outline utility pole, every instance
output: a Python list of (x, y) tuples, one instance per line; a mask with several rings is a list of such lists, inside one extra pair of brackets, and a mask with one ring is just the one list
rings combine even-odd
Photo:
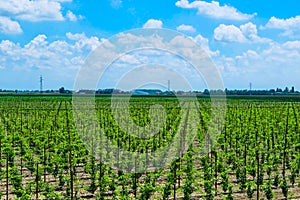
[(168, 91), (170, 91), (170, 80), (168, 80)]
[(251, 96), (252, 85), (251, 81), (249, 85), (250, 89), (249, 92), (250, 90), (250, 94)]
[(41, 74), (40, 79), (40, 93), (44, 92), (43, 91), (43, 79)]

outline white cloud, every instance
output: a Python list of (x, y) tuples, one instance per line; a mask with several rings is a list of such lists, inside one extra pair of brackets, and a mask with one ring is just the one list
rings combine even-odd
[(74, 22), (77, 21), (77, 17), (76, 16), (73, 12), (69, 11), (66, 13), (66, 16), (69, 20)]
[(67, 2), (71, 2), (71, 0), (40, 0), (36, 1), (28, 0), (5, 0), (7, 1), (2, 1), (0, 5), (0, 12), (4, 15), (8, 15), (14, 18), (19, 20), (23, 20), (35, 22), (40, 21), (63, 21), (64, 17), (62, 13), (62, 5), (60, 4)]
[(188, 25), (183, 24), (179, 26), (176, 28), (179, 32), (180, 31), (195, 32), (196, 30), (193, 26), (189, 25)]
[(209, 40), (201, 35), (202, 34), (198, 34), (194, 39), (196, 43), (200, 45), (202, 47), (208, 47), (208, 44)]
[(217, 19), (238, 20), (248, 20), (252, 18), (256, 15), (256, 13), (252, 14), (245, 14), (239, 11), (235, 8), (231, 6), (226, 5), (222, 6), (216, 1), (212, 1), (211, 3), (203, 1), (197, 0), (191, 3), (190, 4), (188, 0), (180, 0), (175, 3), (176, 6), (181, 8), (190, 9), (196, 9), (198, 10), (197, 14), (206, 16)]
[(37, 36), (27, 44), (26, 43), (25, 48), (30, 49), (35, 49), (44, 47), (48, 44), (47, 40), (46, 42), (47, 36), (43, 34), (41, 34)]
[(241, 30), (237, 27), (233, 25), (228, 25), (220, 24), (214, 31), (214, 38), (219, 41), (226, 42), (241, 42), (239, 43), (247, 42), (247, 40)]
[(162, 28), (163, 24), (164, 23), (160, 20), (153, 19), (149, 19), (143, 26), (143, 28)]
[(94, 36), (90, 37), (87, 37), (84, 33), (78, 34), (80, 33), (73, 34), (69, 32), (67, 34), (66, 32), (66, 37), (71, 40), (75, 41), (75, 45), (72, 47), (75, 48), (79, 51), (86, 50), (91, 51), (96, 49), (100, 44), (100, 42), (98, 38)]
[(257, 30), (256, 25), (250, 22), (245, 24), (244, 24), (240, 26), (240, 29), (244, 35), (249, 35), (249, 36), (253, 35), (257, 35)]
[(30, 21), (40, 21), (55, 20), (59, 21), (64, 20), (64, 19), (61, 12), (61, 4), (58, 2), (45, 0), (43, 1), (39, 1), (19, 0), (10, 0), (3, 2), (0, 7), (0, 11), (5, 12), (11, 14), (18, 19)]
[(55, 54), (72, 55), (74, 51), (73, 50), (73, 49), (69, 47), (71, 46), (65, 41), (59, 40), (53, 42), (48, 45), (48, 50), (55, 53)]
[[(290, 41), (283, 43), (279, 43), (273, 42), (266, 46), (260, 46), (255, 49), (250, 49), (243, 52), (238, 55), (234, 55), (230, 57), (227, 57), (223, 55), (214, 59), (215, 62), (219, 67), (222, 71), (222, 74), (226, 82), (230, 84), (234, 87), (238, 87), (242, 83), (247, 87), (248, 83), (255, 80), (255, 85), (260, 85), (266, 87), (271, 87), (270, 84), (278, 86), (283, 85), (299, 85), (298, 77), (300, 76), (300, 70), (297, 68), (300, 64), (300, 41)], [(238, 81), (239, 85), (236, 85)]]
[(66, 32), (66, 37), (71, 40), (78, 40), (82, 39), (86, 37), (84, 33), (77, 33), (73, 34), (69, 32), (67, 34)]
[(19, 34), (23, 32), (19, 23), (10, 19), (11, 18), (5, 17), (0, 16), (0, 33), (9, 34)]
[(274, 17), (271, 17), (265, 26), (267, 28), (282, 29), (286, 30), (288, 29), (295, 28), (300, 29), (300, 16), (293, 17), (286, 19), (280, 19), (273, 16)]
[(65, 73), (66, 71), (70, 72), (70, 70), (78, 69), (82, 64), (89, 53), (96, 48), (99, 43), (99, 39), (96, 37), (88, 37), (84, 34), (75, 34), (67, 33), (67, 40), (57, 40), (49, 43), (47, 36), (42, 34), (38, 35), (25, 45), (21, 46), (20, 44), (7, 40), (2, 40), (0, 43), (0, 55), (1, 61), (0, 65), (6, 68), (10, 68), (20, 70), (24, 70), (29, 71), (35, 69), (42, 69), (40, 68), (51, 70), (57, 72), (58, 74)]
[(121, 60), (119, 61), (123, 63), (137, 65), (141, 63), (135, 56), (128, 54), (126, 54), (124, 55), (119, 58)]
[[(97, 55), (101, 55), (101, 57), (105, 57), (105, 59), (99, 57), (95, 58), (98, 61), (93, 61), (93, 65), (83, 77), (90, 82), (90, 77), (94, 70), (99, 70), (98, 66), (108, 66), (107, 61), (114, 60), (113, 65), (120, 68), (111, 68), (114, 76), (108, 80), (111, 84), (115, 79), (119, 80), (121, 76), (127, 73), (132, 69), (142, 65), (161, 66), (166, 66), (173, 69), (184, 77), (199, 77), (199, 75), (191, 65), (187, 62), (187, 60), (196, 66), (204, 65), (206, 66), (200, 69), (200, 70), (204, 75), (209, 74), (209, 79), (217, 79), (217, 76), (211, 74), (216, 74), (214, 68), (209, 68), (213, 65), (209, 62), (208, 55), (191, 40), (182, 35), (178, 35), (165, 39), (158, 34), (154, 33), (151, 35), (146, 34), (146, 35), (127, 33), (120, 33), (113, 41), (117, 42), (118, 47), (110, 48), (97, 48)], [(122, 52), (130, 52), (135, 48), (140, 48), (142, 51), (134, 51), (130, 56), (126, 55), (124, 56)], [(74, 37), (70, 33), (69, 37)], [(195, 80), (198, 84), (199, 80), (200, 79)], [(117, 45), (114, 42), (112, 46)], [(114, 59), (119, 58), (119, 61)], [(215, 83), (218, 83), (215, 81), (211, 81)], [(81, 37), (79, 35), (75, 37)]]
[(217, 27), (214, 31), (214, 38), (219, 41), (226, 42), (232, 42), (247, 43), (245, 42), (252, 43), (265, 43), (272, 42), (272, 40), (265, 38), (259, 37), (256, 25), (251, 22), (247, 22), (249, 23), (244, 24), (239, 27), (237, 27), (233, 25), (228, 25), (222, 24)]
[(76, 16), (73, 12), (69, 10), (68, 12), (67, 10), (66, 16), (70, 21), (75, 22), (78, 20), (83, 18), (83, 16), (79, 15), (80, 16)]
[(2, 52), (6, 52), (8, 54), (12, 54), (14, 50), (19, 49), (19, 44), (16, 44), (8, 40), (2, 40), (0, 44), (0, 49)]
[(300, 41), (289, 41), (287, 42), (286, 42), (282, 45), (285, 47), (289, 49), (300, 49)]
[(255, 43), (268, 43), (272, 42), (272, 40), (267, 38), (263, 38), (258, 36), (258, 33), (256, 25), (251, 22), (249, 22), (240, 26), (240, 29), (246, 38), (249, 39), (250, 42)]
[(300, 16), (297, 16), (286, 19), (283, 19), (277, 18), (273, 16), (274, 17), (271, 17), (267, 23), (262, 29), (267, 29), (265, 28), (273, 29), (277, 29), (284, 30), (284, 33), (281, 35), (284, 36), (291, 36), (295, 35), (295, 31), (296, 32), (300, 34)]
[(220, 52), (218, 50), (216, 51), (212, 51), (209, 46), (209, 40), (201, 35), (202, 34), (198, 34), (195, 38), (192, 39), (199, 45), (207, 52), (208, 52), (210, 56), (215, 56), (219, 55)]

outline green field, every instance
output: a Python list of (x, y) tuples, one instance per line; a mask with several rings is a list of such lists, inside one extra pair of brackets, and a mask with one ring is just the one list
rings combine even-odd
[[(122, 158), (120, 154), (113, 160), (110, 153), (101, 152), (91, 153), (85, 145), (84, 134), (89, 132), (90, 127), (85, 127), (89, 119), (85, 116), (81, 116), (80, 122), (76, 121), (77, 125), (82, 128), (83, 133), (78, 133), (73, 115), (72, 102), (72, 96), (15, 96), (0, 96), (0, 199), (163, 199), (300, 199), (300, 106), (299, 97), (267, 97), (227, 97), (226, 114), (224, 123), (216, 117), (212, 119), (211, 114), (211, 102), (209, 98), (198, 98), (199, 111), (197, 116), (193, 116), (190, 111), (192, 102), (187, 98), (182, 104), (174, 97), (132, 97), (129, 106), (130, 116), (135, 123), (142, 127), (150, 123), (149, 109), (151, 105), (159, 104), (165, 108), (166, 118), (164, 125), (154, 136), (142, 140), (127, 133), (133, 130), (128, 126), (126, 130), (120, 129), (112, 114), (112, 109), (109, 96), (103, 97), (96, 97), (96, 114), (99, 126), (91, 130), (97, 135), (102, 134), (110, 140), (112, 144), (120, 149), (132, 152), (150, 153), (167, 146), (178, 130), (185, 134), (191, 130), (190, 122), (196, 117), (200, 119), (196, 122), (197, 134), (185, 153), (180, 152), (178, 157), (168, 166), (149, 172), (142, 172), (134, 173), (136, 169), (133, 162), (121, 167), (131, 170), (133, 173), (125, 173), (111, 166), (116, 166)], [(220, 132), (216, 145), (212, 145), (209, 133), (210, 126), (216, 132)], [(109, 144), (100, 138), (94, 141), (101, 147), (110, 148)], [(204, 156), (202, 152), (203, 143), (209, 150)], [(183, 119), (185, 124), (181, 128), (179, 122)], [(179, 145), (185, 142), (180, 140)], [(184, 111), (182, 105), (186, 106)]]

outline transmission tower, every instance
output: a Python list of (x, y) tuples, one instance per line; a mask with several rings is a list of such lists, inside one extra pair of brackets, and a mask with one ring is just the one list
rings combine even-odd
[(40, 93), (44, 92), (43, 91), (43, 78), (41, 74), (40, 79)]

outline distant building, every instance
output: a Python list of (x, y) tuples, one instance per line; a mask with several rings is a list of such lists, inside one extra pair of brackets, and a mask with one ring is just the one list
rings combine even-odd
[(79, 90), (74, 93), (78, 94), (95, 94), (95, 90)]
[(162, 91), (157, 89), (137, 89), (135, 90), (134, 90), (131, 92), (133, 96), (134, 95), (158, 95), (162, 94)]

